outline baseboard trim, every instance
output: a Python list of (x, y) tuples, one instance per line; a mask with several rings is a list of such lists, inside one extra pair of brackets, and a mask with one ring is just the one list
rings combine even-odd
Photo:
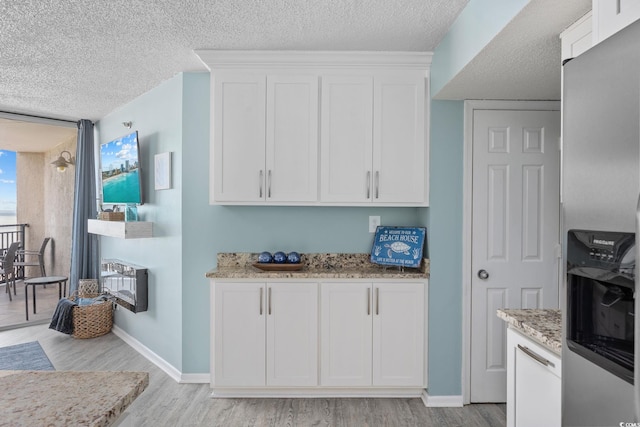
[(182, 373), (184, 374), (181, 374), (181, 378), (180, 383), (187, 383), (200, 384), (204, 383), (209, 384), (210, 382), (210, 374), (208, 373), (186, 374)]
[(112, 327), (112, 332), (140, 354), (167, 374), (175, 381), (179, 383), (209, 383), (210, 377), (208, 373), (202, 374), (184, 374), (177, 369), (162, 358), (135, 338), (130, 335), (122, 329), (115, 325)]
[(379, 389), (373, 388), (342, 388), (322, 387), (297, 388), (216, 388), (212, 389), (211, 397), (214, 398), (419, 398), (422, 390), (409, 388), (407, 389), (383, 388)]
[(425, 390), (421, 397), (426, 407), (463, 407), (463, 396), (461, 395), (434, 396), (430, 396)]

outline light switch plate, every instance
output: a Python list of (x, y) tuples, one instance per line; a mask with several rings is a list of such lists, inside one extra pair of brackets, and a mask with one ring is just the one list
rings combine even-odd
[(377, 226), (381, 225), (381, 217), (379, 216), (369, 216), (369, 233), (375, 233), (376, 231)]

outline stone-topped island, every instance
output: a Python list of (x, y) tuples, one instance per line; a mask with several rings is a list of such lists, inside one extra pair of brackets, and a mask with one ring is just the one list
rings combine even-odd
[(497, 311), (497, 316), (507, 322), (510, 326), (559, 355), (561, 354), (562, 343), (561, 336), (561, 311), (558, 309), (501, 309)]
[(561, 311), (557, 309), (498, 309), (497, 316), (508, 323), (506, 348), (507, 414), (507, 427), (520, 425), (561, 426), (561, 378), (562, 322)]
[(135, 399), (145, 390), (149, 383), (149, 374), (145, 372), (77, 371), (0, 371), (0, 388), (2, 392), (2, 403), (0, 407), (0, 424), (10, 426), (87, 426), (100, 427), (112, 425)]

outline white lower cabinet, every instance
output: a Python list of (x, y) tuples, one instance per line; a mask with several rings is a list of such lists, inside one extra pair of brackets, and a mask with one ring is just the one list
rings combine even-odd
[(321, 315), (321, 385), (328, 386), (425, 386), (424, 373), (424, 283), (321, 283), (322, 310)]
[(267, 295), (267, 304), (266, 327), (267, 334), (266, 347), (266, 385), (273, 386), (316, 386), (318, 382), (318, 298), (317, 283), (268, 283), (266, 287)]
[(372, 384), (372, 345), (373, 335), (371, 283), (322, 283), (321, 288), (321, 299), (322, 303), (321, 312), (321, 376), (320, 383), (324, 386), (366, 386)]
[(552, 427), (561, 425), (561, 360), (559, 356), (509, 327), (507, 331), (507, 347), (508, 351), (507, 370), (507, 426), (512, 427), (545, 426)]
[(211, 386), (219, 396), (272, 395), (282, 389), (286, 395), (306, 394), (341, 395), (376, 393), (384, 390), (407, 395), (419, 395), (426, 387), (426, 282), (363, 282), (354, 280), (341, 282), (273, 282), (261, 283), (212, 280), (212, 339)]
[(375, 306), (373, 320), (373, 384), (389, 386), (418, 386), (425, 385), (424, 376), (424, 333), (425, 329), (424, 312), (424, 285), (415, 283), (382, 283), (373, 285)]
[(215, 282), (213, 298), (212, 384), (224, 387), (306, 386), (317, 386), (317, 339), (318, 299), (316, 283), (237, 283)]

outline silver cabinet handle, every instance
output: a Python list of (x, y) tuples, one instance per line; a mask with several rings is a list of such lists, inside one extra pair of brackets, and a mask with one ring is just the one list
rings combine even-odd
[(370, 288), (367, 288), (367, 315), (370, 315), (371, 307), (370, 292)]
[(272, 171), (270, 170), (268, 170), (268, 176), (267, 180), (268, 190), (267, 197), (270, 198), (271, 198), (271, 193)]
[(271, 287), (269, 287), (268, 290), (268, 297), (267, 295), (268, 303), (268, 315), (271, 315)]
[(371, 176), (371, 171), (367, 171), (366, 178), (366, 198), (368, 199), (370, 198)]
[(379, 197), (379, 171), (376, 171), (375, 176), (375, 198), (378, 199)]
[(259, 175), (259, 198), (262, 198), (263, 192), (263, 174), (264, 176), (263, 170), (260, 170)]
[(376, 315), (379, 315), (379, 288), (376, 288)]
[(263, 289), (264, 288), (260, 287), (259, 292), (259, 314), (262, 315), (263, 313)]
[(537, 354), (528, 348), (520, 345), (518, 343), (517, 347), (533, 359), (545, 366), (550, 366), (554, 367), (555, 365), (551, 362), (543, 357)]

